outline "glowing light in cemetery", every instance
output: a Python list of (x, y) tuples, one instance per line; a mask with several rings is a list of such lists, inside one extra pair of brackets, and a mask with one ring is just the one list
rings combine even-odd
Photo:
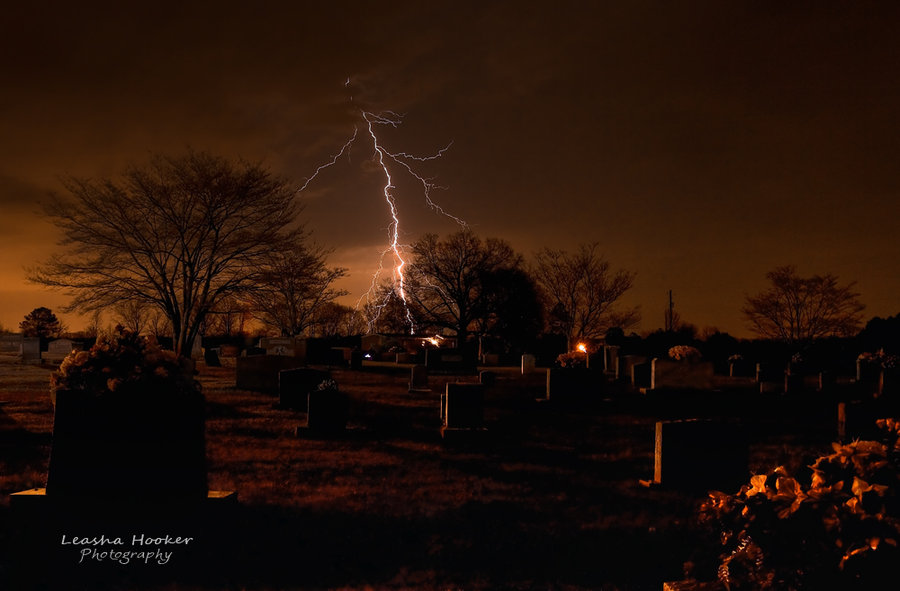
[(440, 347), (441, 343), (444, 339), (439, 335), (436, 335), (423, 339), (427, 342), (435, 346), (436, 347)]
[(583, 353), (587, 353), (587, 347), (585, 343), (578, 343), (576, 346), (576, 350)]

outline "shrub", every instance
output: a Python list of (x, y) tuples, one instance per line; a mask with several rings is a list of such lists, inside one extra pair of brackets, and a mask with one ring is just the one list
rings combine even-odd
[(735, 495), (714, 491), (700, 509), (700, 520), (717, 527), (724, 550), (718, 569), (718, 579), (729, 589), (807, 589), (832, 588), (837, 580), (846, 587), (878, 580), (893, 568), (900, 556), (900, 515), (897, 492), (900, 481), (900, 448), (897, 443), (900, 423), (892, 418), (877, 422), (886, 432), (886, 443), (875, 441), (858, 441), (843, 445), (835, 443), (831, 454), (818, 458), (813, 465), (810, 484), (804, 486), (781, 466), (767, 474), (757, 474)]

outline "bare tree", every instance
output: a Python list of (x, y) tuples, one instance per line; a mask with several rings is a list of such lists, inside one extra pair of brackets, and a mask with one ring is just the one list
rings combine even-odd
[(113, 306), (116, 321), (126, 329), (136, 334), (143, 334), (149, 323), (150, 311), (147, 304), (143, 302), (135, 300), (125, 300)]
[(831, 274), (817, 275), (808, 278), (798, 277), (795, 266), (781, 266), (765, 274), (771, 285), (767, 290), (755, 296), (747, 296), (742, 311), (751, 328), (761, 337), (779, 340), (792, 344), (809, 342), (817, 338), (829, 336), (851, 336), (859, 331), (862, 321), (861, 313), (865, 307), (858, 299), (859, 295), (853, 291), (855, 282), (845, 285), (839, 285), (837, 277)]
[(70, 197), (55, 196), (45, 210), (59, 230), (65, 250), (29, 272), (29, 278), (36, 283), (64, 290), (72, 298), (66, 311), (88, 312), (128, 302), (156, 307), (166, 316), (172, 331), (175, 351), (180, 354), (188, 353), (206, 315), (222, 298), (256, 289), (261, 264), (275, 252), (286, 252), (302, 239), (303, 233), (296, 221), (299, 210), (292, 191), (283, 180), (277, 179), (259, 165), (231, 161), (205, 153), (192, 152), (177, 158), (157, 156), (144, 168), (131, 168), (118, 179), (87, 180), (71, 178), (64, 181)]
[(611, 328), (629, 329), (641, 321), (638, 308), (616, 309), (617, 302), (633, 286), (634, 274), (624, 270), (613, 271), (609, 263), (598, 251), (598, 243), (580, 245), (578, 252), (573, 253), (546, 248), (536, 254), (536, 265), (533, 273), (548, 302), (550, 322), (555, 321), (559, 331), (566, 336), (571, 347), (580, 339), (601, 337)]
[(208, 314), (205, 329), (207, 334), (213, 334), (228, 337), (236, 336), (244, 334), (246, 325), (252, 318), (252, 312), (248, 304), (234, 296), (230, 296), (220, 301)]
[(435, 234), (427, 234), (412, 246), (413, 257), (409, 267), (406, 286), (406, 292), (416, 319), (436, 326), (448, 328), (456, 332), (458, 344), (462, 347), (475, 322), (488, 317), (491, 300), (489, 289), (485, 289), (487, 276), (502, 269), (519, 268), (523, 259), (504, 240), (489, 238), (483, 241), (469, 230), (454, 233), (442, 242)]
[(266, 325), (278, 329), (283, 336), (297, 336), (316, 323), (318, 311), (323, 306), (348, 293), (332, 286), (336, 280), (346, 275), (347, 270), (339, 267), (330, 268), (326, 264), (327, 250), (317, 246), (309, 247), (299, 245), (295, 249), (285, 252), (271, 252), (264, 259), (260, 268), (257, 289), (250, 294), (249, 303), (257, 318)]

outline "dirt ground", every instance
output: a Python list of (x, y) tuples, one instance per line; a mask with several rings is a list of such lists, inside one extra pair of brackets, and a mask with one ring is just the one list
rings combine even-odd
[[(351, 399), (350, 427), (343, 435), (321, 438), (304, 433), (305, 413), (277, 408), (277, 397), (235, 389), (234, 369), (200, 367), (200, 378), (207, 401), (207, 448), (209, 489), (237, 491), (239, 503), (220, 512), (206, 531), (209, 546), (196, 554), (175, 553), (171, 566), (72, 568), (51, 583), (69, 588), (112, 589), (460, 589), (659, 590), (663, 581), (683, 578), (684, 561), (695, 560), (709, 539), (697, 529), (692, 516), (705, 494), (641, 485), (653, 475), (654, 423), (662, 419), (716, 417), (739, 421), (750, 434), (749, 471), (762, 471), (781, 463), (799, 471), (828, 446), (834, 432), (826, 414), (767, 406), (744, 381), (723, 382), (718, 391), (663, 398), (630, 393), (614, 388), (592, 404), (573, 407), (538, 401), (546, 389), (544, 372), (523, 376), (514, 368), (499, 370), (496, 384), (486, 390), (486, 433), (454, 443), (440, 439), (439, 396), (448, 381), (475, 381), (476, 376), (430, 376), (431, 393), (409, 393), (409, 368), (372, 368), (363, 371), (333, 370), (333, 377)], [(10, 493), (44, 485), (51, 442), (52, 411), (47, 388), (49, 369), (25, 366), (0, 358), (0, 543), (0, 575), (21, 571), (13, 561), (22, 526), (8, 506)], [(48, 565), (27, 552), (34, 559), (35, 581)]]

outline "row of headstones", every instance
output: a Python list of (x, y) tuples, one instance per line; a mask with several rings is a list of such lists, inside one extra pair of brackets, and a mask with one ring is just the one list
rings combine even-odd
[[(349, 398), (334, 384), (330, 371), (303, 367), (283, 370), (278, 372), (279, 407), (287, 409), (307, 411), (307, 429), (313, 432), (330, 433), (343, 431), (347, 426), (349, 418)], [(496, 376), (492, 371), (482, 371), (478, 383), (447, 383), (445, 392), (441, 394), (440, 406), (441, 434), (445, 436), (447, 431), (461, 431), (484, 430), (484, 388), (494, 383)], [(432, 392), (428, 385), (428, 368), (422, 365), (412, 367), (409, 392)], [(332, 387), (322, 387), (328, 383)]]

